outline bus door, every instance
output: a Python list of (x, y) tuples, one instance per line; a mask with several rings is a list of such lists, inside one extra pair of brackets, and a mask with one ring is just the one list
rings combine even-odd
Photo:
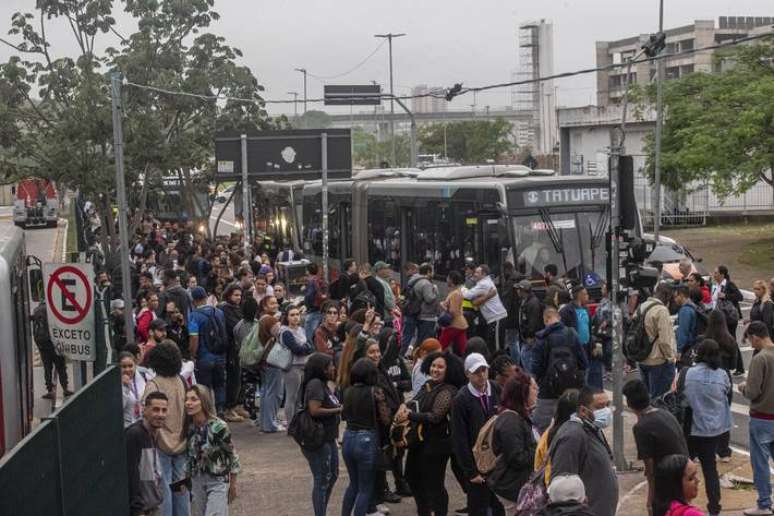
[(500, 276), (504, 256), (508, 251), (509, 243), (504, 219), (500, 213), (493, 211), (477, 211), (479, 212), (466, 214), (465, 223), (467, 230), (467, 246), (472, 246), (472, 256), (477, 264), (483, 263), (489, 266), (492, 275)]

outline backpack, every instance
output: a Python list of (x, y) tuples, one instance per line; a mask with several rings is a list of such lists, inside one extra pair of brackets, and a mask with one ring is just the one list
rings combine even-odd
[(47, 316), (47, 312), (46, 305), (40, 304), (35, 310), (32, 317), (33, 327), (33, 336), (36, 344), (40, 346), (51, 341), (50, 337)]
[(727, 299), (718, 299), (716, 304), (716, 308), (724, 314), (726, 321), (729, 326), (737, 325), (739, 321), (739, 314), (737, 309), (733, 302)]
[(687, 372), (690, 367), (685, 367), (680, 370), (677, 379), (676, 390), (667, 392), (652, 401), (652, 406), (656, 408), (664, 410), (672, 414), (681, 426), (686, 435), (690, 435), (692, 419), (692, 410), (685, 396), (684, 392)]
[(252, 367), (258, 364), (264, 352), (264, 346), (259, 337), (259, 328), (260, 326), (256, 320), (242, 343), (239, 353), (240, 366), (245, 367)]
[(583, 374), (578, 367), (578, 361), (573, 348), (570, 342), (572, 335), (570, 328), (564, 328), (563, 341), (561, 345), (550, 345), (548, 341), (546, 343), (547, 353), (546, 384), (550, 390), (553, 397), (559, 398), (565, 390), (572, 388), (579, 388), (583, 386), (584, 381)]
[(206, 347), (212, 354), (222, 354), (226, 352), (228, 347), (228, 341), (226, 337), (225, 324), (217, 316), (214, 308), (207, 311), (203, 310), (199, 310), (207, 319), (207, 323), (204, 328), (205, 342)]
[(359, 290), (351, 301), (352, 311), (361, 308), (365, 308), (369, 306), (374, 307), (377, 301), (375, 295), (370, 290), (365, 282), (361, 280), (357, 285), (358, 285)]
[(419, 282), (427, 278), (421, 278), (421, 277), (416, 280), (407, 282), (407, 285), (403, 314), (413, 317), (418, 316), (421, 312), (422, 305), (423, 301), (417, 294), (415, 287)]
[(650, 354), (653, 348), (654, 343), (658, 338), (658, 333), (652, 340), (648, 335), (645, 326), (646, 315), (650, 310), (659, 304), (653, 301), (643, 312), (640, 306), (633, 318), (630, 326), (624, 337), (623, 348), (623, 353), (629, 361), (640, 362), (646, 359)]
[(545, 484), (545, 465), (530, 475), (529, 479), (520, 489), (516, 503), (516, 511), (514, 514), (518, 516), (537, 516), (546, 508), (549, 502), (547, 491)]
[[(472, 450), (476, 467), (479, 473), (484, 476), (492, 472), (496, 465), (500, 455), (495, 455), (494, 448), (494, 435), (495, 423), (499, 415), (495, 415), (488, 420), (482, 427), (479, 432)], [(503, 413), (508, 411), (506, 409)]]

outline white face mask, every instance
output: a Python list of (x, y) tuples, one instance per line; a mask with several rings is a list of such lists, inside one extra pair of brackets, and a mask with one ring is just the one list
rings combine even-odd
[(603, 407), (605, 408), (598, 409), (593, 412), (594, 416), (594, 423), (598, 428), (602, 429), (607, 428), (612, 423), (613, 413), (611, 407)]

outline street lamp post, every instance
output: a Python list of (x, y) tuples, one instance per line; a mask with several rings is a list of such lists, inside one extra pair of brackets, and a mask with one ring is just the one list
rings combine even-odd
[(304, 115), (307, 110), (307, 70), (304, 68), (295, 68), (295, 71), (301, 72), (303, 75), (303, 95)]
[(297, 110), (298, 102), (298, 92), (292, 91), (286, 93), (293, 96), (294, 112), (294, 118), (298, 118), (298, 108)]
[(396, 167), (396, 149), (395, 142), (394, 119), (394, 104), (392, 99), (394, 98), (393, 62), (392, 49), (392, 39), (407, 35), (404, 33), (388, 33), (386, 34), (377, 34), (373, 37), (388, 39), (389, 55), (390, 94), (391, 98), (390, 105), (390, 111), (391, 115), (390, 122), (391, 150), (391, 166)]
[[(656, 122), (655, 141), (654, 176), (655, 198), (655, 205), (654, 238), (657, 244), (659, 240), (662, 202), (661, 201), (661, 146), (663, 122), (663, 87), (665, 60), (660, 58), (657, 63), (657, 67), (656, 86), (657, 90), (656, 109), (657, 118)], [(663, 34), (664, 1), (660, 0), (659, 5), (659, 35)]]

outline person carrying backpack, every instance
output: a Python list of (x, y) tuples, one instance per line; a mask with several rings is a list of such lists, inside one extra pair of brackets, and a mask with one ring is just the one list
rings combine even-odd
[[(706, 318), (698, 310), (690, 298), (690, 291), (688, 285), (680, 284), (675, 287), (674, 301), (678, 307), (677, 320), (676, 343), (679, 356), (679, 363), (680, 367), (690, 367), (693, 363), (694, 355), (699, 333), (701, 327), (706, 327)], [(704, 324), (699, 323), (700, 318), (705, 318)]]
[(405, 301), (402, 312), (403, 316), (403, 331), (401, 343), (401, 354), (405, 355), (415, 334), (417, 346), (428, 338), (435, 337), (436, 325), (440, 310), (440, 300), (437, 287), (432, 283), (433, 271), (431, 264), (423, 263), (419, 267), (417, 272), (409, 278), (405, 291)]
[(44, 375), (47, 393), (42, 396), (43, 399), (54, 400), (56, 397), (56, 389), (53, 379), (53, 371), (55, 367), (65, 397), (71, 396), (74, 393), (68, 389), (68, 377), (65, 357), (57, 352), (53, 343), (50, 337), (49, 328), (47, 317), (47, 308), (45, 302), (41, 302), (35, 309), (32, 316), (33, 328), (33, 336), (41, 358), (44, 368)]
[(193, 308), (190, 313), (188, 322), (190, 355), (195, 362), (195, 373), (198, 383), (208, 387), (214, 392), (214, 398), (218, 414), (223, 415), (226, 399), (226, 373), (225, 368), (228, 343), (225, 327), (225, 315), (221, 309), (206, 304), (207, 293), (203, 287), (194, 287), (191, 292), (193, 303)]
[(588, 367), (588, 358), (575, 331), (565, 326), (561, 321), (558, 311), (553, 308), (546, 308), (543, 314), (544, 330), (538, 332), (533, 357), (533, 372), (539, 387), (537, 405), (532, 415), (532, 421), (541, 433), (547, 429), (555, 412), (558, 400), (566, 389), (583, 387), (585, 372)]

